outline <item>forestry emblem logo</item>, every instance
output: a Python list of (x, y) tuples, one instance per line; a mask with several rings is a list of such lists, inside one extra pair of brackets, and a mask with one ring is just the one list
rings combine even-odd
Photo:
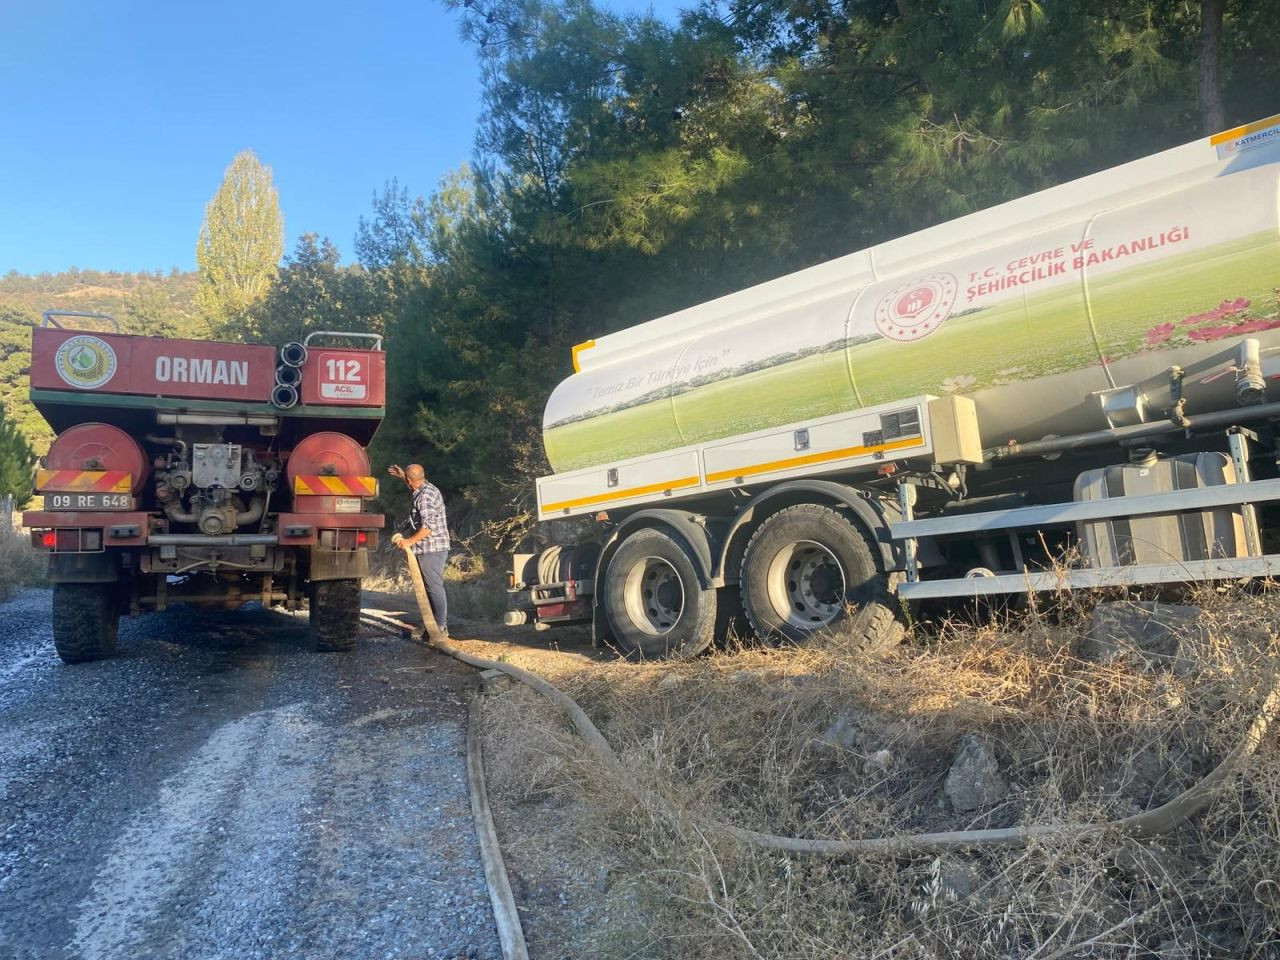
[(111, 380), (117, 368), (117, 359), (114, 350), (108, 343), (97, 337), (84, 335), (78, 335), (70, 338), (62, 344), (55, 357), (55, 367), (62, 380), (71, 386), (81, 389), (92, 389), (102, 386)]
[(954, 276), (947, 273), (938, 273), (906, 282), (885, 295), (878, 303), (875, 313), (875, 323), (878, 330), (885, 338), (901, 342), (909, 342), (919, 340), (936, 330), (949, 317), (957, 295), (958, 283)]

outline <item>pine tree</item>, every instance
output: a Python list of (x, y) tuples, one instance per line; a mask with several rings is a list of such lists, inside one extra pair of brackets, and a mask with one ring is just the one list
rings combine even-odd
[(12, 495), (15, 508), (20, 509), (28, 503), (32, 496), (33, 483), (32, 470), (36, 457), (34, 450), (14, 423), (6, 418), (3, 408), (0, 408), (0, 499)]
[(254, 334), (250, 317), (251, 308), (267, 294), (284, 250), (284, 223), (270, 167), (264, 166), (252, 150), (239, 152), (224, 174), (223, 182), (207, 207), (197, 246), (197, 264), (201, 280), (196, 300), (215, 336), (246, 340)]

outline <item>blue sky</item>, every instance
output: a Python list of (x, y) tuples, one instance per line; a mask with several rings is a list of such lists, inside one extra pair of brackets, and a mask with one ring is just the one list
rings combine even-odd
[[(58, 271), (71, 266), (108, 270), (191, 269), (203, 209), (236, 151), (250, 147), (273, 168), (286, 223), (288, 250), (304, 231), (329, 235), (349, 260), (358, 217), (369, 212), (372, 192), (393, 176), (415, 193), (430, 193), (442, 174), (470, 158), (479, 106), (478, 69), (472, 51), (459, 40), (456, 19), (437, 2), (220, 0), (206, 3), (67, 0), (6, 0), (0, 11), (0, 273)], [(672, 16), (680, 0), (601, 0), (607, 8)]]

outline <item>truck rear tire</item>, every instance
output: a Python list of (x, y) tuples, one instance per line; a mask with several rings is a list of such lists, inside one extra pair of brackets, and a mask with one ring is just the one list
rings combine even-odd
[(315, 650), (322, 652), (346, 652), (354, 649), (359, 628), (359, 618), (361, 606), (361, 579), (341, 579), (310, 582), (309, 611), (310, 632)]
[(702, 585), (693, 562), (683, 544), (660, 529), (640, 529), (627, 537), (610, 560), (605, 575), (605, 612), (614, 641), (627, 659), (690, 658), (704, 652), (712, 644), (716, 622), (716, 591)]
[(119, 614), (115, 583), (56, 583), (53, 588), (52, 630), (56, 652), (65, 663), (74, 664), (106, 658), (115, 653), (118, 632)]
[(857, 647), (878, 652), (901, 643), (905, 631), (891, 588), (891, 575), (882, 570), (878, 552), (859, 526), (839, 510), (820, 504), (799, 504), (784, 509), (766, 519), (752, 535), (743, 557), (740, 584), (745, 612), (757, 636), (764, 641), (801, 643), (827, 630), (849, 636)]

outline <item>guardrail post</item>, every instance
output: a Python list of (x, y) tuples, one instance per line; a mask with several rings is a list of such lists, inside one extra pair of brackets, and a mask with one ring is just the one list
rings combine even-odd
[[(898, 482), (898, 496), (903, 521), (908, 522), (914, 519), (914, 507), (917, 497), (917, 491), (915, 487), (904, 479)], [(919, 581), (918, 568), (918, 543), (916, 538), (908, 537), (903, 540), (907, 577), (908, 582), (913, 583)]]
[[(1235, 469), (1236, 483), (1248, 483), (1252, 480), (1249, 465), (1250, 453), (1248, 443), (1249, 439), (1257, 439), (1257, 435), (1251, 431), (1238, 426), (1233, 426), (1227, 430), (1229, 448)], [(1249, 556), (1259, 556), (1262, 552), (1259, 526), (1255, 505), (1245, 503), (1241, 505), (1241, 509), (1247, 550)]]

